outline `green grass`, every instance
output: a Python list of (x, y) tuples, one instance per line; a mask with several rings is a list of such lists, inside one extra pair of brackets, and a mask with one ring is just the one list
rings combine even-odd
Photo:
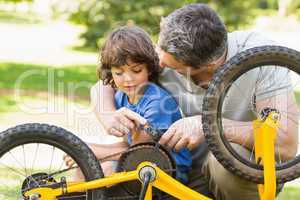
[[(0, 63), (0, 113), (17, 111), (17, 103), (14, 95), (21, 89), (19, 101), (47, 100), (48, 94), (62, 96), (68, 99), (75, 100), (78, 104), (88, 105), (89, 99), (89, 91), (91, 86), (97, 82), (96, 73), (96, 66), (92, 65), (65, 66), (63, 67), (53, 67), (45, 65), (26, 64), (14, 63)], [(37, 97), (37, 93), (41, 93), (43, 94)]]
[[(23, 179), (23, 177), (15, 173), (7, 173), (7, 168), (5, 168), (1, 167), (0, 170), (0, 200), (13, 200), (20, 199), (20, 187), (22, 186), (16, 185), (19, 181)], [(5, 184), (9, 184), (9, 187), (8, 188), (8, 185)], [(2, 180), (6, 180), (5, 182)], [(12, 183), (10, 184), (8, 183)]]
[(300, 105), (300, 92), (294, 92), (294, 93), (296, 100), (297, 104)]
[(67, 67), (55, 68), (50, 66), (44, 65), (25, 64), (15, 63), (0, 63), (0, 89), (19, 89), (30, 90), (40, 92), (51, 92), (58, 95), (62, 95), (66, 96), (70, 94), (77, 96), (88, 97), (89, 95), (89, 88), (97, 81), (96, 74), (96, 66), (92, 65), (66, 66)]
[(300, 199), (300, 187), (293, 186), (289, 186), (284, 188), (283, 192), (281, 192), (277, 198), (277, 200), (296, 200)]
[[(9, 169), (1, 167), (0, 170), (0, 179), (2, 182), (0, 181), (0, 200), (11, 200), (22, 199), (21, 194), (21, 185), (25, 178), (24, 177), (12, 172), (13, 173), (6, 173), (9, 172)], [(61, 176), (62, 177), (66, 177), (68, 180), (70, 176), (71, 178), (72, 173), (67, 172), (63, 173), (62, 173), (58, 176), (52, 177), (56, 180), (59, 181)], [(36, 169), (32, 174), (40, 172), (46, 172), (50, 169)], [(14, 168), (14, 170), (19, 171), (24, 171), (21, 169)], [(4, 184), (3, 180), (6, 180)]]
[(0, 102), (0, 113), (11, 111), (14, 111), (16, 107), (16, 102), (12, 96), (10, 95), (1, 95)]
[(19, 189), (15, 187), (8, 188), (6, 187), (4, 188), (0, 187), (0, 200), (14, 200), (21, 199), (20, 195), (16, 195), (19, 193)]
[[(0, 114), (7, 113), (17, 113), (19, 110), (20, 112), (18, 104), (23, 104), (23, 103), (27, 104), (28, 103), (26, 102), (31, 103), (35, 102), (43, 104), (46, 100), (47, 96), (43, 97), (38, 97), (34, 96), (34, 94), (31, 95), (27, 94), (22, 94), (19, 98), (18, 96), (17, 100), (13, 94), (8, 95), (10, 94), (4, 95), (6, 94), (1, 94), (0, 103)], [(76, 103), (81, 104), (85, 106), (89, 104), (88, 103), (87, 99), (81, 99), (81, 97), (80, 97), (76, 99)], [(2, 115), (0, 115), (0, 120), (2, 120)]]

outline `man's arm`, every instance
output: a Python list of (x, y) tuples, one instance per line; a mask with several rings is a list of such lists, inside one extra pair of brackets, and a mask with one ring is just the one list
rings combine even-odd
[[(267, 107), (272, 108), (276, 108), (280, 113), (281, 117), (279, 123), (279, 127), (277, 131), (275, 146), (276, 154), (281, 160), (285, 161), (294, 158), (297, 152), (298, 144), (298, 130), (299, 110), (293, 93), (288, 94), (284, 93), (285, 94), (275, 96), (261, 101), (258, 101), (256, 105), (258, 112)], [(240, 122), (229, 120), (223, 120), (223, 127), (225, 127), (225, 137), (231, 142), (239, 144), (252, 151), (254, 143), (253, 132), (253, 126), (252, 122)]]
[(109, 85), (104, 85), (102, 81), (98, 81), (90, 90), (91, 102), (92, 108), (97, 118), (104, 127), (108, 134), (117, 136), (121, 137), (128, 133), (131, 129), (135, 127), (135, 124), (144, 124), (147, 122), (144, 118), (128, 109), (124, 108), (116, 109), (114, 98), (115, 90)]
[(294, 95), (292, 91), (288, 92), (288, 93), (284, 92), (280, 95), (277, 95), (271, 98), (261, 101), (257, 103), (257, 109), (260, 110), (266, 107), (272, 107), (272, 104), (279, 111), (281, 118), (279, 122), (279, 128), (277, 132), (276, 147), (277, 155), (281, 157), (278, 157), (283, 160), (289, 160), (295, 157), (298, 147), (298, 133), (299, 109)]
[[(100, 117), (106, 113), (107, 112), (109, 113), (117, 110), (116, 109), (114, 102), (114, 98), (115, 90), (109, 85), (103, 85), (103, 82), (100, 80), (91, 88), (90, 93), (92, 107), (98, 120), (101, 122), (102, 117)], [(106, 99), (106, 101), (103, 100)]]
[[(281, 160), (290, 160), (296, 155), (298, 146), (298, 130), (299, 110), (293, 93), (288, 94), (284, 94), (275, 96), (276, 97), (269, 98), (263, 101), (257, 102), (257, 110), (259, 111), (266, 107), (273, 107), (278, 109), (281, 114), (280, 127), (277, 132), (276, 144), (276, 152)], [(200, 143), (204, 141), (204, 136), (202, 128), (201, 116), (194, 116), (192, 117), (184, 118), (175, 122), (163, 136), (160, 141), (161, 144), (173, 149), (179, 150), (184, 147), (191, 149), (197, 147)], [(223, 126), (225, 130), (225, 137), (231, 142), (239, 144), (252, 151), (254, 145), (253, 130), (253, 122), (240, 122), (227, 119), (223, 119)]]

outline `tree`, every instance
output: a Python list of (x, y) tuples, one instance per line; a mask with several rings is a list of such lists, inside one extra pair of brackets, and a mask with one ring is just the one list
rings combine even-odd
[(207, 3), (213, 7), (223, 18), (229, 30), (235, 29), (242, 25), (249, 23), (249, 20), (253, 18), (251, 14), (251, 8), (256, 7), (256, 1), (247, 1), (233, 0), (229, 1), (225, 0), (204, 0), (200, 1), (194, 0), (154, 0), (150, 1), (138, 0), (81, 0), (77, 10), (72, 14), (70, 19), (74, 22), (85, 25), (87, 28), (85, 32), (80, 36), (85, 39), (85, 46), (91, 47), (96, 49), (108, 32), (118, 25), (123, 25), (129, 23), (133, 23), (142, 27), (147, 31), (155, 38), (159, 31), (159, 26), (160, 18), (167, 15), (174, 10), (181, 7), (186, 4), (199, 2), (203, 3)]
[(279, 16), (283, 16), (281, 17), (287, 16), (291, 14), (297, 10), (298, 8), (299, 10), (300, 4), (300, 0), (278, 0), (278, 12)]
[(287, 15), (287, 11), (289, 7), (289, 6), (292, 2), (292, 0), (278, 0), (278, 4), (279, 10), (278, 9), (279, 16), (285, 16)]

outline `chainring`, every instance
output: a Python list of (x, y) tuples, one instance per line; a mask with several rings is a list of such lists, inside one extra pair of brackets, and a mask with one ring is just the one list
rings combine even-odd
[(23, 181), (22, 188), (22, 195), (24, 196), (26, 192), (32, 189), (38, 188), (41, 187), (46, 186), (57, 183), (55, 179), (47, 174), (48, 173), (36, 173), (26, 177), (27, 178)]
[[(147, 161), (152, 163), (170, 175), (170, 176), (175, 177), (176, 175), (176, 165), (174, 160), (169, 151), (164, 148), (156, 143), (140, 143), (132, 146), (125, 152), (121, 155), (118, 163), (117, 170), (119, 172), (130, 171), (135, 170), (141, 162)], [(131, 195), (138, 195), (141, 190), (141, 181), (132, 181), (119, 184)], [(153, 190), (154, 194), (159, 194), (158, 190)]]

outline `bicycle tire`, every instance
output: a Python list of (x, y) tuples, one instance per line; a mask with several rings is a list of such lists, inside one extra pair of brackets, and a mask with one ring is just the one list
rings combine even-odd
[[(280, 64), (280, 66), (284, 66), (300, 75), (300, 52), (295, 50), (280, 46), (260, 46), (243, 51), (232, 58), (221, 67), (218, 69), (209, 85), (203, 100), (203, 112), (202, 119), (203, 129), (206, 141), (210, 150), (219, 162), (228, 170), (234, 174), (247, 180), (256, 183), (264, 183), (263, 174), (263, 167), (258, 165), (252, 166), (244, 162), (230, 151), (225, 143), (219, 127), (220, 117), (218, 113), (220, 105), (222, 100), (220, 91), (225, 91), (227, 86), (248, 71), (258, 66)], [(299, 155), (283, 165), (276, 166), (276, 179), (277, 183), (284, 183), (292, 180), (300, 176), (300, 157)]]
[[(81, 141), (78, 137), (74, 135), (70, 132), (62, 128), (46, 124), (30, 123), (16, 126), (5, 131), (0, 134), (0, 158), (6, 153), (12, 149), (19, 146), (24, 145), (31, 143), (38, 143), (50, 145), (58, 148), (73, 158), (81, 170), (86, 180), (89, 181), (97, 179), (104, 177), (101, 167), (95, 156), (85, 143)], [(94, 189), (96, 190), (87, 191), (86, 199), (91, 200), (98, 200), (105, 199), (104, 193), (104, 189)]]

